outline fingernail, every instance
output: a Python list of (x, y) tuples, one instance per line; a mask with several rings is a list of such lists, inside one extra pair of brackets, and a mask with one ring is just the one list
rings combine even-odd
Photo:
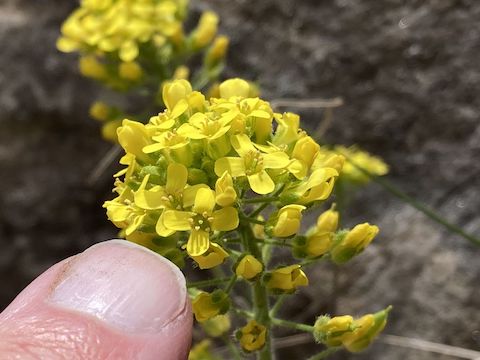
[(158, 332), (184, 312), (187, 303), (185, 280), (183, 275), (175, 265), (166, 259), (143, 247), (121, 240), (112, 240), (95, 245), (84, 252), (74, 257), (67, 264), (48, 300), (56, 306), (91, 315), (111, 326), (125, 332), (136, 333), (154, 333)]

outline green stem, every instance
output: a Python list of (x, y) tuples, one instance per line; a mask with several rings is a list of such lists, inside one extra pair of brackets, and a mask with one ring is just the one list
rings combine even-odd
[(277, 246), (292, 247), (293, 245), (288, 243), (284, 240), (266, 239), (262, 239), (264, 240), (259, 240), (266, 244), (271, 245)]
[(274, 325), (278, 326), (285, 327), (300, 331), (312, 333), (314, 331), (314, 327), (310, 325), (298, 323), (286, 320), (276, 318), (272, 318), (271, 320)]
[(235, 284), (237, 279), (237, 275), (235, 273), (231, 278), (224, 291), (228, 294), (231, 291)]
[[(253, 300), (255, 320), (266, 327), (267, 335), (265, 345), (259, 352), (257, 355), (258, 360), (272, 360), (271, 337), (271, 328), (269, 312), (269, 300), (267, 291), (261, 281), (256, 281), (253, 285)], [(256, 259), (261, 259), (262, 255), (252, 230), (250, 224), (241, 224), (242, 232), (242, 242), (246, 251), (253, 255)]]
[(235, 308), (231, 308), (230, 310), (237, 315), (240, 316), (244, 317), (248, 319), (252, 319), (254, 316), (254, 314), (252, 312), (241, 309)]
[(232, 281), (230, 277), (226, 278), (218, 278), (207, 280), (192, 282), (187, 283), (187, 288), (196, 287), (207, 287), (214, 286)]
[(264, 203), (255, 210), (250, 214), (249, 215), (250, 217), (255, 218), (267, 207), (271, 204), (267, 202), (268, 203)]
[(343, 348), (341, 347), (333, 347), (325, 350), (307, 359), (310, 360), (320, 360), (324, 359), (333, 354), (337, 352)]
[(271, 196), (269, 197), (259, 197), (247, 199), (242, 200), (243, 203), (248, 204), (261, 203), (277, 201), (279, 200), (279, 198), (275, 196)]
[(273, 306), (270, 311), (270, 317), (273, 318), (280, 309), (283, 304), (287, 298), (287, 295), (285, 294), (281, 294)]
[(367, 170), (352, 161), (352, 159), (347, 157), (347, 159), (354, 167), (380, 185), (385, 189), (398, 198), (404, 201), (427, 216), (434, 221), (443, 226), (450, 231), (459, 235), (477, 245), (480, 245), (480, 239), (466, 232), (458, 226), (451, 223), (439, 215), (431, 209), (417, 200), (411, 197), (386, 180), (372, 174)]

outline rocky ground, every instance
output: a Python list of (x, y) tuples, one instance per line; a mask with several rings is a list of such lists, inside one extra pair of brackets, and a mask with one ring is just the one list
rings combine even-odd
[[(480, 3), (474, 0), (386, 1), (360, 0), (273, 0), (253, 1), (191, 0), (195, 12), (210, 7), (222, 15), (222, 31), (232, 37), (232, 49), (229, 55), (228, 75), (258, 79), (267, 98), (326, 98), (341, 96), (346, 104), (335, 111), (334, 121), (325, 138), (329, 143), (356, 144), (384, 158), (392, 166), (389, 180), (472, 233), (480, 234), (480, 162), (480, 98), (480, 27)], [(98, 93), (97, 87), (77, 74), (74, 56), (66, 56), (57, 52), (54, 45), (60, 23), (75, 6), (75, 1), (48, 0), (43, 1), (5, 0), (0, 3), (0, 169), (1, 179), (0, 202), (0, 305), (4, 306), (34, 277), (53, 263), (94, 243), (114, 236), (115, 231), (106, 221), (101, 204), (109, 195), (111, 180), (107, 177), (90, 187), (87, 176), (110, 147), (98, 137), (98, 125), (87, 118), (88, 106)], [(372, 185), (359, 193), (348, 209), (347, 223), (366, 221), (377, 223), (382, 229), (381, 237), (364, 254), (340, 269), (325, 265), (315, 270), (320, 289), (306, 291), (290, 303), (290, 312), (296, 312), (298, 320), (311, 321), (321, 311), (359, 314), (393, 304), (395, 309), (385, 333), (423, 339), (480, 351), (480, 286), (480, 249), (461, 238), (450, 234), (376, 185)], [(391, 346), (380, 341), (355, 359), (453, 359), (446, 356)], [(282, 358), (289, 359), (314, 351), (314, 346), (303, 346), (282, 350)], [(300, 113), (312, 129), (323, 115), (314, 109)], [(342, 353), (338, 359), (351, 358)], [(331, 288), (335, 274), (336, 286)]]

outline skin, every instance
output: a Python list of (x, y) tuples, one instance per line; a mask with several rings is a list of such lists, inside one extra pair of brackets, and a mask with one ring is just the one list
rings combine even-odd
[(84, 252), (55, 264), (31, 283), (0, 315), (0, 352), (2, 359), (155, 359), (187, 359), (191, 340), (192, 324), (191, 307), (186, 290), (184, 277), (176, 267), (167, 260), (142, 247), (124, 241), (114, 240), (95, 245)]

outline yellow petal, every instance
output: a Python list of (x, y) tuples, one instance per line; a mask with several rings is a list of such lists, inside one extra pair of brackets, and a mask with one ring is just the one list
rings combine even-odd
[(185, 188), (183, 192), (183, 204), (184, 208), (193, 206), (195, 199), (198, 190), (204, 188), (204, 189), (208, 189), (210, 188), (206, 185), (202, 184), (199, 184), (191, 186)]
[(250, 92), (250, 86), (248, 82), (242, 79), (236, 78), (232, 79), (228, 79), (220, 84), (219, 89), (221, 97), (227, 99), (231, 97), (238, 96), (246, 98)]
[(255, 193), (260, 194), (266, 194), (270, 193), (275, 189), (275, 185), (273, 181), (267, 173), (264, 170), (260, 172), (252, 175), (247, 176), (249, 184), (250, 184), (251, 188)]
[(228, 207), (215, 211), (213, 214), (214, 219), (211, 225), (212, 225), (213, 230), (222, 231), (229, 231), (237, 228), (239, 223), (238, 213), (236, 209), (232, 207)]
[(188, 170), (183, 164), (173, 163), (168, 166), (167, 171), (167, 179), (165, 189), (168, 194), (173, 194), (177, 192), (182, 191), (185, 187), (187, 183), (188, 174)]
[(232, 136), (231, 141), (232, 145), (237, 153), (242, 157), (253, 151), (257, 151), (256, 150), (254, 146), (249, 137), (245, 134), (238, 134), (240, 135), (236, 135)]
[(135, 217), (133, 222), (128, 226), (126, 230), (126, 234), (127, 236), (132, 234), (142, 223), (146, 215), (147, 214), (143, 214), (143, 215)]
[(163, 223), (167, 229), (179, 231), (185, 231), (190, 230), (191, 226), (189, 220), (193, 214), (189, 212), (183, 211), (172, 210), (168, 210), (164, 212), (164, 219)]
[(215, 171), (216, 175), (220, 177), (225, 171), (229, 173), (232, 177), (245, 176), (245, 168), (244, 159), (237, 157), (224, 157), (216, 160), (215, 165)]
[(209, 234), (205, 231), (201, 230), (197, 231), (198, 230), (192, 230), (186, 247), (187, 253), (191, 256), (199, 256), (205, 253), (209, 248)]
[(288, 155), (286, 153), (282, 152), (273, 152), (275, 153), (264, 154), (263, 157), (264, 168), (276, 169), (280, 169), (285, 168), (290, 164), (290, 160)]
[(193, 208), (193, 211), (200, 214), (206, 212), (210, 214), (215, 206), (215, 198), (214, 193), (211, 189), (207, 188), (202, 188), (197, 191)]
[(164, 223), (164, 219), (165, 211), (164, 211), (159, 218), (156, 225), (156, 229), (155, 229), (157, 234), (162, 237), (167, 237), (173, 235), (175, 232), (175, 230), (172, 230), (165, 227)]

